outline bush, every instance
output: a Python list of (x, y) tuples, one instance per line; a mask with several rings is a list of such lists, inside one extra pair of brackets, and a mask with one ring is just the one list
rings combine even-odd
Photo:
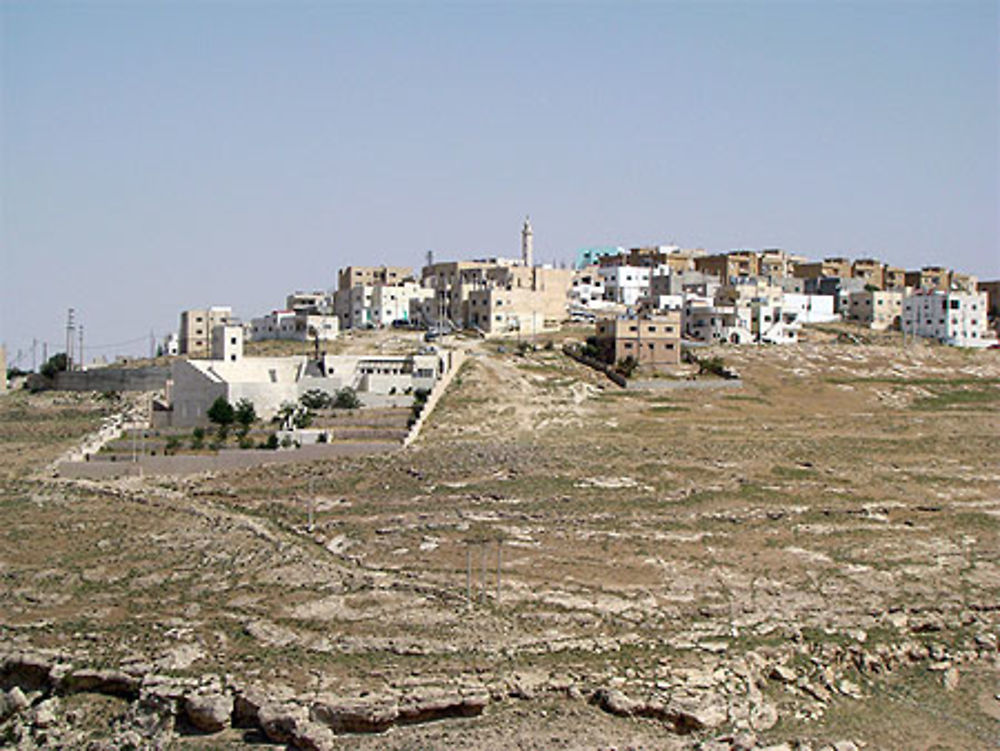
[(329, 393), (319, 389), (310, 389), (301, 396), (299, 401), (302, 406), (308, 409), (321, 409), (330, 408), (333, 404), (334, 400)]
[(220, 428), (220, 436), (224, 427), (227, 432), (229, 426), (235, 421), (235, 411), (233, 407), (225, 398), (220, 396), (213, 403), (207, 411), (207, 417), (213, 423), (217, 424)]
[(629, 355), (618, 362), (615, 369), (619, 373), (626, 378), (630, 378), (638, 366), (638, 363), (632, 355)]
[(177, 452), (181, 446), (181, 440), (176, 436), (171, 436), (167, 439), (164, 450), (164, 454), (171, 455)]
[(238, 444), (240, 449), (249, 449), (253, 448), (253, 440), (248, 437), (249, 436), (244, 435), (239, 438)]
[(191, 448), (197, 450), (198, 450), (204, 447), (205, 432), (204, 428), (200, 427), (195, 427), (192, 433)]
[(362, 406), (361, 402), (353, 388), (349, 387), (344, 387), (338, 391), (332, 405), (336, 409), (356, 409)]
[(325, 432), (320, 432), (317, 436), (317, 443), (323, 444), (328, 443), (328, 433), (324, 431)]
[(726, 374), (726, 370), (723, 359), (718, 356), (715, 356), (698, 361), (699, 370), (699, 374), (711, 374), (724, 377)]
[(242, 430), (241, 435), (245, 435), (249, 428), (257, 419), (257, 415), (253, 403), (245, 397), (237, 401), (234, 411), (234, 416), (235, 422), (241, 426)]
[(271, 450), (275, 450), (279, 447), (279, 442), (276, 433), (271, 433), (262, 447)]
[(287, 435), (281, 439), (280, 446), (283, 448), (290, 448), (293, 444), (291, 437)]

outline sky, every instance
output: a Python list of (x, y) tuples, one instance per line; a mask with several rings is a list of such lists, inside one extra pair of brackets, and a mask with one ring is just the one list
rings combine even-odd
[(428, 249), (440, 260), (518, 255), (521, 222), (530, 213), (538, 262), (569, 261), (579, 246), (670, 244), (714, 250), (778, 247), (811, 257), (872, 255), (904, 267), (943, 264), (987, 278), (1000, 278), (1000, 119), (1000, 25), (997, 2), (588, 2), (439, 3), (233, 2), (7, 2), (0, 4), (0, 337), (11, 361), (30, 368), (33, 341), (49, 343), (49, 354), (64, 348), (66, 308), (75, 307), (89, 356), (148, 353), (150, 331), (159, 339), (177, 327), (180, 309), (228, 304), (245, 320), (283, 306), (288, 291), (334, 288), (337, 268), (353, 264), (422, 265)]

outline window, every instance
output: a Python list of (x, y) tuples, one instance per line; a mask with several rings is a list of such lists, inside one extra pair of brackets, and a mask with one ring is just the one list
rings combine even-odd
[(232, 337), (231, 339), (231, 343), (232, 345), (236, 345), (237, 343), (237, 339), (236, 337)]
[(235, 354), (233, 354), (230, 356), (230, 360), (234, 362), (235, 362), (237, 358)]
[(949, 307), (954, 310), (959, 309), (961, 304), (959, 300), (950, 300), (949, 303)]

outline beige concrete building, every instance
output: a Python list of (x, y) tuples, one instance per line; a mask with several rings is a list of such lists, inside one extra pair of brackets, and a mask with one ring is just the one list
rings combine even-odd
[(798, 278), (811, 279), (823, 277), (852, 278), (852, 264), (849, 258), (837, 257), (831, 257), (818, 262), (796, 263), (792, 274)]
[(884, 281), (884, 268), (882, 263), (875, 259), (857, 259), (852, 263), (851, 270), (851, 277), (863, 280), (867, 286), (868, 285), (883, 289), (885, 288)]
[(346, 290), (359, 285), (363, 286), (392, 285), (398, 284), (408, 280), (413, 280), (413, 269), (408, 267), (386, 266), (350, 266), (340, 270), (338, 274), (338, 290)]
[(596, 322), (596, 337), (599, 347), (604, 351), (606, 358), (619, 362), (631, 356), (642, 367), (650, 367), (656, 369), (669, 369), (681, 363), (681, 312), (677, 312), (642, 318), (603, 318)]
[(906, 285), (906, 271), (901, 267), (890, 266), (888, 264), (883, 267), (883, 289), (904, 289)]
[[(430, 311), (428, 324), (434, 326), (446, 321), (457, 327), (475, 326), (487, 333), (516, 330), (523, 332), (547, 330), (566, 318), (568, 301), (573, 279), (573, 270), (526, 266), (521, 263), (507, 259), (484, 260), (435, 263), (422, 269), (422, 285), (433, 290), (434, 298), (423, 308)], [(475, 293), (475, 306), (470, 302)]]
[(232, 308), (223, 306), (214, 306), (206, 309), (194, 309), (182, 311), (180, 315), (179, 346), (179, 354), (195, 357), (207, 357), (210, 351), (212, 332), (216, 326), (226, 326), (232, 322)]
[(694, 266), (696, 270), (719, 277), (720, 281), (725, 282), (735, 277), (746, 276), (757, 276), (760, 272), (759, 256), (753, 251), (746, 250), (706, 256), (694, 259)]
[(883, 330), (899, 327), (902, 311), (902, 302), (905, 293), (901, 290), (886, 290), (870, 291), (866, 290), (850, 293), (847, 312), (847, 319), (866, 325), (875, 330)]
[(794, 262), (791, 255), (784, 251), (779, 249), (765, 249), (759, 254), (758, 263), (758, 272), (760, 276), (776, 280), (790, 276), (794, 266)]
[(948, 269), (940, 266), (926, 266), (917, 271), (905, 271), (905, 286), (918, 290), (933, 290), (947, 292), (950, 287), (950, 273)]

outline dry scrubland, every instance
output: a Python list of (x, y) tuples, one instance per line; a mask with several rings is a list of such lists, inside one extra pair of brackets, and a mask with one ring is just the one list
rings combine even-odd
[[(455, 748), (745, 748), (785, 742), (807, 748), (980, 749), (996, 746), (1000, 731), (997, 635), (1000, 622), (1000, 353), (816, 343), (794, 347), (719, 350), (746, 379), (742, 390), (625, 392), (553, 350), (521, 356), (478, 343), (414, 449), (390, 456), (248, 471), (212, 477), (69, 483), (47, 477), (43, 467), (110, 409), (105, 401), (16, 394), (1, 399), (0, 639), (6, 652), (25, 650), (81, 668), (114, 669), (144, 682), (139, 701), (61, 686), (53, 695), (25, 693), (37, 704), (0, 727), (0, 740), (20, 746), (254, 748), (285, 736), (301, 747), (420, 749)], [(197, 692), (215, 700), (235, 686), (254, 727), (204, 735), (190, 725), (209, 725), (176, 697)], [(466, 565), (471, 551), (475, 604), (466, 601)], [(385, 734), (348, 735), (329, 731), (390, 726)], [(500, 599), (496, 591), (497, 539), (503, 539)], [(486, 540), (488, 588), (481, 590), (482, 540)], [(307, 500), (315, 496), (315, 528), (307, 529)], [(181, 719), (155, 714), (171, 703)], [(419, 722), (451, 713), (477, 716)]]

